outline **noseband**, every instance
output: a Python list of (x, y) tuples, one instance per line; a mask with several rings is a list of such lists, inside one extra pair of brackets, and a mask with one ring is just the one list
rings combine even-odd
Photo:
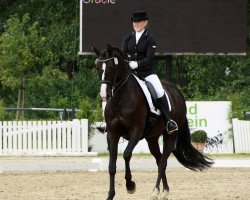
[[(114, 97), (115, 96), (115, 92), (116, 92), (125, 84), (129, 77), (131, 73), (131, 69), (129, 67), (129, 71), (123, 79), (121, 79), (117, 84), (117, 79), (118, 69), (117, 64), (118, 66), (118, 59), (115, 57), (110, 57), (112, 58), (104, 59), (97, 59), (95, 60), (95, 64), (99, 63), (97, 62), (102, 62), (104, 67), (105, 65), (106, 67), (106, 62), (111, 60), (114, 59), (114, 63), (116, 67), (115, 74), (115, 75), (112, 82), (109, 80), (100, 80), (101, 84), (112, 84), (111, 87), (112, 85), (111, 93), (111, 97)], [(128, 63), (128, 61), (124, 60), (124, 61)]]

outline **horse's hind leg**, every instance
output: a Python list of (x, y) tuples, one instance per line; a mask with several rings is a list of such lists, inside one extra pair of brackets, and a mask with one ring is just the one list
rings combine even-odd
[(167, 161), (170, 155), (174, 148), (177, 137), (177, 133), (172, 134), (170, 135), (165, 133), (163, 136), (163, 153), (162, 158), (159, 165), (158, 170), (158, 177), (157, 184), (159, 184), (158, 181), (160, 177), (162, 177), (163, 189), (160, 200), (167, 200), (168, 198), (169, 191), (169, 187), (167, 182), (166, 173), (165, 173), (167, 165)]
[[(156, 138), (151, 138), (147, 139), (149, 149), (151, 153), (155, 158), (156, 160), (157, 166), (159, 166), (160, 160), (161, 162), (162, 154), (160, 150), (159, 143), (158, 144), (159, 137), (154, 137)], [(152, 200), (157, 199), (158, 199), (158, 196), (160, 192), (160, 188), (159, 185), (161, 184), (156, 184), (156, 187), (154, 189), (154, 193), (151, 198)], [(160, 180), (159, 181), (160, 183)]]
[[(135, 147), (138, 143), (140, 139), (136, 136), (135, 137), (131, 137), (127, 146), (125, 150), (123, 155), (125, 162), (125, 172), (126, 186), (128, 193), (133, 194), (136, 190), (136, 185), (134, 181), (132, 181), (132, 177), (130, 167), (130, 162), (132, 155), (132, 153)], [(131, 134), (133, 135), (138, 135), (136, 134)]]

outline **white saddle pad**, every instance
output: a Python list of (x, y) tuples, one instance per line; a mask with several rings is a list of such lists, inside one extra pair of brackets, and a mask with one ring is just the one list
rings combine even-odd
[[(161, 113), (160, 110), (155, 108), (154, 104), (153, 106), (152, 98), (148, 89), (146, 85), (145, 81), (141, 80), (136, 76), (134, 74), (134, 76), (141, 87), (143, 92), (144, 92), (145, 95), (149, 105), (150, 111), (158, 115), (162, 114)], [(169, 98), (166, 92), (165, 93), (165, 94), (167, 98), (169, 107), (169, 111), (171, 111), (171, 106)]]

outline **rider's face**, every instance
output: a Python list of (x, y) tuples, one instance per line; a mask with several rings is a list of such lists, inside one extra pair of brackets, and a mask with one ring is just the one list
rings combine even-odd
[(133, 23), (133, 27), (136, 32), (140, 32), (144, 29), (146, 28), (147, 24), (147, 20), (144, 21), (134, 22)]

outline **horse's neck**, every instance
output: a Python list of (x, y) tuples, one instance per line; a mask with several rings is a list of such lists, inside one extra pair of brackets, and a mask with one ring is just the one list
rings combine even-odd
[(129, 72), (129, 69), (126, 62), (123, 60), (119, 61), (122, 63), (118, 66), (118, 72), (117, 77), (118, 81), (123, 81), (121, 80), (125, 79)]
[(138, 104), (138, 97), (140, 100), (140, 95), (142, 95), (138, 84), (137, 85), (136, 80), (135, 78), (130, 71), (130, 69), (127, 62), (125, 60), (121, 59), (120, 61), (119, 59), (118, 73), (116, 79), (117, 77), (116, 83), (119, 83), (115, 91), (114, 92), (114, 96), (112, 99), (112, 104), (119, 105), (121, 105), (125, 107), (128, 107), (133, 104), (134, 105)]
[(119, 105), (117, 104), (122, 105), (126, 107), (128, 106), (128, 107), (132, 104), (134, 105), (138, 103), (138, 99), (140, 99), (141, 91), (139, 91), (140, 89), (136, 81), (135, 76), (134, 78), (132, 74), (130, 74), (126, 82), (117, 90), (113, 99), (113, 103)]

